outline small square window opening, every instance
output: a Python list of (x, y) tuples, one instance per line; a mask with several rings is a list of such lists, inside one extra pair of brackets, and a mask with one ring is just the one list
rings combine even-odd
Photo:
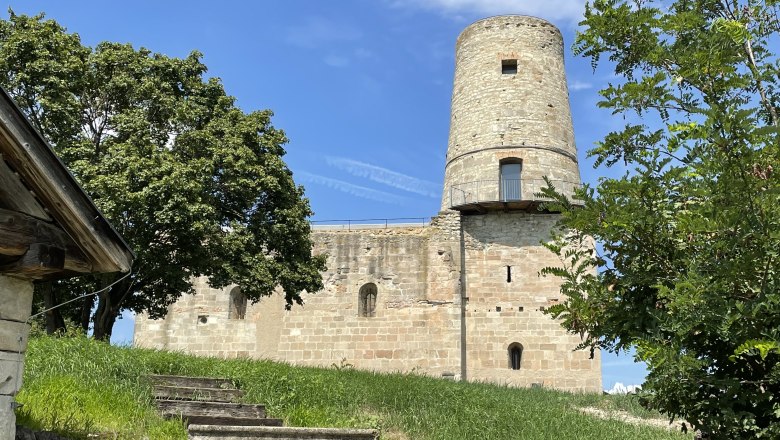
[(518, 73), (518, 63), (516, 59), (508, 59), (506, 60), (502, 60), (502, 74), (510, 75)]

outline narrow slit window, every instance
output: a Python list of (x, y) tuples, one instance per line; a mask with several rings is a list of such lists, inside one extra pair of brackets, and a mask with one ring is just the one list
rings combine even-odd
[(228, 318), (241, 320), (245, 319), (247, 307), (247, 297), (241, 292), (240, 287), (233, 287), (229, 293), (229, 301)]
[(512, 279), (512, 275), (511, 266), (506, 266), (507, 270), (507, 277), (506, 279), (507, 283), (511, 283)]
[(364, 317), (374, 317), (376, 314), (377, 286), (373, 283), (367, 283), (360, 288), (359, 295), (359, 316)]
[(520, 370), (522, 361), (523, 346), (519, 343), (516, 342), (509, 345), (508, 349), (509, 365), (510, 370)]
[(508, 75), (512, 75), (517, 74), (518, 70), (518, 63), (516, 59), (506, 59), (502, 61), (502, 74)]

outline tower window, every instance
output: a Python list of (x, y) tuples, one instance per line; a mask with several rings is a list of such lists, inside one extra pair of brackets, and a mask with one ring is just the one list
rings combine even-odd
[(508, 350), (509, 364), (509, 368), (513, 370), (520, 370), (521, 366), (523, 346), (519, 343), (516, 342), (509, 345)]
[(245, 295), (241, 292), (240, 287), (235, 287), (231, 288), (229, 295), (229, 306), (228, 319), (245, 319), (246, 310), (247, 306), (247, 299)]
[(500, 162), (500, 195), (502, 201), (514, 201), (521, 200), (521, 178), (522, 164), (520, 159), (506, 159)]
[(359, 316), (364, 317), (374, 317), (376, 312), (377, 286), (373, 283), (367, 283), (360, 288), (359, 295)]
[(506, 279), (507, 283), (511, 283), (512, 279), (512, 275), (511, 266), (506, 266), (507, 270), (507, 277)]
[(509, 75), (517, 74), (518, 70), (518, 63), (516, 59), (506, 59), (502, 61), (502, 74)]

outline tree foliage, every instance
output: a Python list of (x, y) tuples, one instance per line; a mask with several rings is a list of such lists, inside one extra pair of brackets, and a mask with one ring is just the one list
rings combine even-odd
[(778, 125), (780, 82), (778, 1), (724, 0), (631, 1), (596, 0), (589, 4), (573, 50), (591, 59), (594, 68), (605, 63), (613, 67), (618, 80), (601, 91), (603, 107), (626, 119), (626, 127), (609, 133), (590, 153), (598, 165), (626, 167), (620, 178), (600, 178), (597, 188), (583, 187), (572, 202), (548, 189), (544, 192), (557, 199), (551, 206), (563, 211), (562, 232), (549, 247), (561, 256), (562, 266), (545, 269), (544, 274), (562, 276), (566, 302), (548, 309), (568, 330), (584, 335), (583, 346), (613, 351), (636, 348), (637, 358), (647, 363), (649, 375), (644, 386), (646, 404), (719, 439), (780, 437), (780, 136)]
[[(99, 295), (92, 319), (96, 338), (108, 338), (117, 315), (124, 309), (160, 317), (180, 295), (191, 291), (191, 277), (207, 275), (215, 288), (236, 282), (248, 298), (255, 300), (272, 293), (278, 285), (284, 290), (288, 305), (301, 302), (299, 292), (320, 290), (324, 258), (311, 256), (309, 204), (282, 159), (286, 135), (271, 125), (271, 111), (242, 112), (217, 78), (209, 78), (198, 51), (181, 60), (119, 43), (102, 42), (93, 48), (83, 46), (77, 34), (68, 33), (59, 24), (40, 15), (32, 17), (10, 13), (10, 19), (0, 21), (0, 81), (38, 130), (45, 136), (103, 213), (138, 255), (131, 276)], [(59, 301), (106, 286), (119, 278), (115, 275), (65, 281), (51, 286)], [(91, 297), (67, 312), (86, 329), (94, 303)]]

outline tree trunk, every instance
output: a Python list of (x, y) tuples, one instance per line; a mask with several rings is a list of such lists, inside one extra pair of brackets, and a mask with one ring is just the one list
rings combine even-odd
[[(67, 329), (65, 323), (59, 309), (54, 309), (46, 312), (45, 314), (46, 328), (47, 334), (53, 334), (59, 332), (63, 332)], [(59, 304), (53, 287), (53, 281), (47, 281), (36, 284), (36, 290), (43, 296), (44, 310), (49, 309)]]
[[(109, 342), (112, 332), (114, 324), (122, 308), (121, 306), (129, 291), (131, 283), (128, 277), (98, 296), (98, 305), (93, 318), (93, 337), (98, 340)], [(117, 277), (123, 275), (119, 274)]]
[(82, 302), (80, 320), (80, 326), (84, 334), (88, 333), (92, 309), (94, 304), (95, 296), (88, 296), (83, 299)]

